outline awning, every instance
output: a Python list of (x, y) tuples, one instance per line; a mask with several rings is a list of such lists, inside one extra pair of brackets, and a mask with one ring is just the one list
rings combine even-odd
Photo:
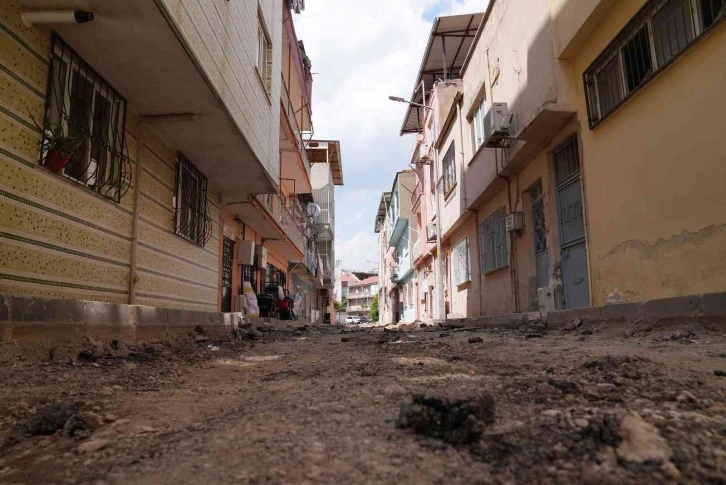
[(343, 186), (343, 180), (342, 161), (340, 149), (340, 142), (336, 140), (311, 140), (308, 144), (307, 153), (308, 159), (311, 164), (316, 163), (329, 163), (334, 185)]
[[(424, 81), (424, 89), (429, 92), (437, 80), (457, 79), (485, 12), (479, 13), (439, 17), (434, 23), (410, 100), (415, 103), (423, 104), (423, 94), (418, 87)], [(423, 109), (409, 105), (405, 117), (400, 134), (417, 133), (422, 131), (424, 116)]]
[(375, 233), (379, 233), (386, 218), (387, 208), (390, 203), (392, 192), (383, 192), (382, 196), (380, 201), (375, 223)]

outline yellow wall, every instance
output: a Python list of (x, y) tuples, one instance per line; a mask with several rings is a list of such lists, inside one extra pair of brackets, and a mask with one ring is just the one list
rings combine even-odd
[(645, 2), (642, 0), (622, 0), (614, 6), (573, 59), (578, 85), (579, 105), (587, 217), (589, 224), (589, 243), (593, 304), (604, 304), (606, 296), (615, 289), (620, 290), (628, 301), (721, 291), (726, 288), (726, 159), (723, 146), (726, 133), (724, 88), (726, 84), (726, 25), (722, 24), (656, 77), (594, 130), (588, 129), (582, 73)]
[[(51, 31), (44, 28), (28, 28), (21, 23), (19, 15), (20, 5), (16, 0), (0, 1), (0, 21), (3, 32), (0, 36), (0, 293), (127, 303), (134, 186), (117, 204), (39, 166), (38, 159), (39, 132), (31, 119), (42, 120), (47, 78), (48, 58), (51, 47)], [(212, 238), (203, 249), (172, 234), (172, 201), (175, 170), (175, 152), (157, 139), (149, 129), (144, 131), (141, 155), (143, 168), (139, 178), (136, 161), (138, 119), (130, 105), (126, 133), (128, 153), (132, 159), (132, 184), (141, 179), (137, 303), (148, 305), (213, 311), (217, 309), (219, 245), (219, 195), (210, 193), (209, 209), (214, 225)]]

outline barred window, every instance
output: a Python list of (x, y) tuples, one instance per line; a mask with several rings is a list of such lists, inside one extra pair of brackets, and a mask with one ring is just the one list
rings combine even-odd
[(271, 96), (272, 62), (272, 44), (264, 23), (264, 19), (260, 10), (258, 13), (258, 35), (257, 58), (257, 70), (267, 94)]
[(468, 238), (465, 238), (452, 248), (454, 280), (454, 284), (458, 286), (471, 281), (471, 274), (469, 262), (469, 247)]
[(583, 74), (587, 98), (589, 125), (592, 130), (631, 95), (636, 92), (688, 48), (701, 36), (726, 19), (724, 0), (649, 0)]
[(479, 225), (479, 231), (481, 266), (483, 273), (488, 273), (504, 267), (508, 265), (507, 240), (506, 236), (504, 208), (500, 208)]
[(207, 208), (207, 178), (185, 157), (180, 152), (177, 157), (176, 180), (173, 204), (174, 208), (174, 233), (187, 240), (197, 245), (204, 247), (211, 237), (212, 229), (212, 224)]
[(455, 143), (452, 141), (442, 161), (442, 174), (439, 183), (440, 184), (439, 189), (443, 192), (444, 198), (449, 195), (456, 184), (455, 148)]
[(130, 161), (125, 142), (126, 101), (73, 50), (55, 34), (53, 38), (43, 125), (38, 127), (41, 133), (40, 162), (43, 167), (118, 203), (131, 185)]

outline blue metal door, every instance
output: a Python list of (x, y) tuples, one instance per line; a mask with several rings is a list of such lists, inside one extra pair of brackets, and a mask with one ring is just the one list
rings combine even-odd
[(587, 253), (584, 222), (584, 213), (578, 144), (577, 137), (572, 137), (554, 152), (554, 158), (557, 182), (560, 242), (565, 303), (567, 308), (577, 308), (589, 306), (589, 283), (587, 263)]

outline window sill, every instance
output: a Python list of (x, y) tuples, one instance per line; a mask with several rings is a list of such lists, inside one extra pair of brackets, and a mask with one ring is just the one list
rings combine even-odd
[(444, 197), (444, 201), (447, 202), (448, 202), (450, 198), (454, 195), (456, 187), (457, 187), (458, 183), (455, 183), (449, 190), (449, 191), (445, 193)]
[(497, 268), (496, 268), (483, 272), (484, 276), (488, 276), (507, 268), (509, 268), (509, 263), (508, 263), (504, 265)]
[(261, 75), (257, 66), (255, 66), (255, 71), (256, 77), (264, 94), (269, 105), (272, 106), (271, 94), (269, 93), (268, 92), (263, 79)]

